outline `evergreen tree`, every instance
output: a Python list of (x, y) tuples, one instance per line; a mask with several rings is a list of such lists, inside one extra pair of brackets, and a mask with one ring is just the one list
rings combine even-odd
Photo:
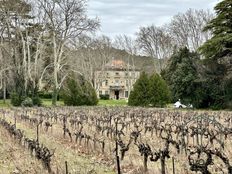
[(128, 102), (128, 105), (133, 106), (147, 106), (149, 103), (149, 80), (148, 75), (144, 72), (142, 72), (139, 78), (135, 83), (134, 86), (133, 91), (131, 91)]
[(77, 80), (75, 80), (75, 77), (71, 77), (73, 78), (69, 78), (64, 86), (64, 88), (62, 92), (62, 96), (64, 100), (65, 105), (72, 106), (91, 105), (96, 105), (98, 102), (97, 96), (95, 90), (91, 85), (90, 83), (86, 81), (83, 77), (81, 77)]
[(81, 92), (81, 88), (79, 84), (73, 79), (70, 79), (66, 81), (68, 82), (64, 85), (64, 90), (62, 92), (62, 97), (64, 100), (64, 104), (69, 106), (71, 105), (76, 106), (81, 105), (81, 99), (80, 101), (82, 90)]
[(223, 108), (227, 106), (232, 99), (232, 93), (230, 92), (232, 88), (232, 0), (224, 0), (215, 6), (216, 17), (208, 23), (204, 30), (207, 31), (212, 31), (213, 37), (204, 43), (198, 50), (203, 54), (205, 58), (204, 63), (207, 69), (204, 75), (207, 83), (204, 86), (208, 88), (209, 96), (208, 95), (209, 101), (209, 106), (215, 108)]
[(164, 107), (170, 100), (170, 93), (167, 85), (165, 81), (157, 74), (153, 74), (150, 78), (149, 85), (149, 104), (153, 105), (151, 106), (155, 106)]
[(168, 84), (171, 91), (172, 100), (176, 102), (179, 98), (180, 99), (185, 103), (191, 103), (195, 102), (195, 95), (194, 91), (196, 90), (196, 81), (198, 78), (197, 65), (198, 67), (199, 55), (196, 53), (191, 53), (187, 48), (183, 48), (178, 51), (178, 52), (173, 54), (173, 55), (170, 59), (167, 67), (161, 74)]
[(149, 78), (147, 74), (143, 72), (140, 76), (140, 77), (136, 82), (134, 86), (134, 88), (129, 97), (129, 99), (128, 104), (132, 106), (149, 106), (162, 107), (164, 106), (169, 102), (170, 98), (170, 93), (167, 85), (163, 79), (157, 74), (152, 75), (150, 78)]
[(213, 20), (211, 20), (204, 30), (206, 31), (210, 30), (212, 32), (213, 36), (213, 37), (204, 43), (202, 47), (201, 46), (199, 50), (200, 50), (202, 54), (204, 54), (207, 59), (212, 59), (216, 60), (224, 57), (228, 55), (232, 55), (232, 5), (232, 1), (230, 0), (224, 0), (216, 5), (214, 9), (217, 15)]
[(86, 80), (82, 79), (83, 82), (80, 84), (82, 84), (81, 86), (83, 94), (82, 95), (82, 100), (83, 100), (82, 104), (85, 105), (97, 105), (98, 101), (97, 95), (95, 90), (90, 83), (91, 82), (89, 82)]

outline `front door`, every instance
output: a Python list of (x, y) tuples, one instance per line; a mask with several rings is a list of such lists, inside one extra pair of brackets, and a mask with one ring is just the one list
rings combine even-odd
[(115, 92), (115, 97), (117, 101), (119, 98), (119, 91), (117, 89)]

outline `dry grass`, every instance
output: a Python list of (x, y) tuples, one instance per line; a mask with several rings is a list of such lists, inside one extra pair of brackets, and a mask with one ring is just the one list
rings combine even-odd
[[(82, 147), (78, 147), (71, 143), (70, 143), (68, 139), (64, 139), (61, 135), (62, 135), (59, 125), (55, 125), (52, 132), (47, 132), (42, 128), (40, 128), (39, 140), (41, 144), (42, 144), (50, 149), (55, 149), (55, 154), (52, 158), (52, 162), (51, 164), (53, 172), (62, 174), (65, 173), (65, 161), (68, 161), (68, 169), (70, 173), (75, 174), (89, 174), (93, 173), (102, 174), (114, 174), (113, 170), (109, 166), (102, 164), (102, 161), (98, 162), (99, 158), (94, 160), (92, 156), (84, 154), (80, 149)], [(23, 130), (26, 137), (33, 139), (36, 139), (36, 128), (24, 123), (17, 121), (17, 128)], [(12, 116), (5, 119), (9, 122), (13, 122)], [(31, 156), (26, 149), (25, 156)], [(26, 170), (25, 166), (21, 166), (21, 170)], [(12, 145), (16, 145), (20, 148), (22, 148), (14, 142)], [(21, 158), (16, 157), (14, 160), (16, 161)], [(13, 169), (17, 167), (12, 164)], [(13, 138), (9, 138), (10, 141)], [(19, 155), (22, 152), (18, 152)], [(29, 159), (31, 161), (33, 157)], [(41, 163), (38, 160), (37, 163)], [(44, 173), (43, 171), (38, 173)], [(6, 142), (8, 143), (8, 139)], [(27, 166), (29, 165), (24, 165)]]
[(0, 127), (0, 155), (1, 153), (0, 162), (0, 173), (3, 174), (21, 173), (26, 174), (37, 174), (42, 173), (46, 174), (46, 172), (43, 168), (40, 162), (33, 157), (31, 157), (29, 152), (25, 148), (21, 146), (10, 137), (8, 133), (4, 128)]

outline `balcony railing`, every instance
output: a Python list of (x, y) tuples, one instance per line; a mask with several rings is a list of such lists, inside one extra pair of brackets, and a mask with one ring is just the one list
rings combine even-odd
[(117, 90), (124, 89), (124, 86), (114, 85), (109, 87), (111, 88), (109, 89), (113, 90)]

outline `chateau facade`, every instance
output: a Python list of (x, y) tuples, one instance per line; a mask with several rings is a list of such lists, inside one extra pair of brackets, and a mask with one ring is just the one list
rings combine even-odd
[(125, 63), (124, 61), (120, 60), (112, 60), (103, 67), (102, 70), (95, 71), (95, 87), (98, 97), (100, 97), (100, 95), (109, 95), (110, 100), (111, 99), (128, 99), (130, 92), (133, 88), (134, 82), (138, 79), (140, 75), (140, 71)]

